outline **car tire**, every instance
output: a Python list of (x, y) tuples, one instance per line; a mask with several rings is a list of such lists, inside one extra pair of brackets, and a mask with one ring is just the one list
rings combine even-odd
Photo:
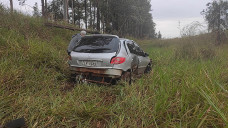
[(133, 84), (132, 83), (132, 70), (130, 70), (129, 81), (129, 85)]
[(129, 70), (123, 73), (121, 79), (122, 81), (127, 82), (130, 86), (132, 83), (132, 71), (130, 68)]
[(69, 78), (70, 82), (71, 82), (75, 83), (76, 81), (76, 74), (72, 74), (74, 73), (70, 74), (70, 80)]
[(153, 64), (149, 63), (146, 68), (144, 72), (144, 74), (149, 74), (152, 70), (152, 65)]
[(83, 76), (81, 75), (77, 75), (75, 79), (76, 79), (76, 84), (79, 85), (83, 83), (84, 83), (83, 80)]

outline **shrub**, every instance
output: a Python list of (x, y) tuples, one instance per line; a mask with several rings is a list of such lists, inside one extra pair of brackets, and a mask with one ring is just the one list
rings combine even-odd
[(198, 44), (188, 43), (184, 43), (182, 44), (176, 48), (175, 53), (175, 58), (178, 59), (186, 59), (190, 60), (188, 59), (194, 60), (205, 59), (203, 60), (207, 59), (207, 60), (209, 59), (213, 59), (216, 55), (215, 48), (214, 48), (208, 44), (209, 45), (206, 45), (202, 46)]
[(190, 43), (183, 43), (185, 44), (181, 44), (175, 51), (175, 58), (178, 59), (199, 59), (199, 54), (196, 47), (195, 48), (194, 44)]
[(200, 50), (200, 54), (202, 59), (211, 59), (215, 57), (216, 55), (215, 50), (209, 47), (207, 48), (201, 48)]

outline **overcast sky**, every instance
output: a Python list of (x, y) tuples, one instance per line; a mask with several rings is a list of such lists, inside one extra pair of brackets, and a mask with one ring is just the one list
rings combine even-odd
[[(205, 22), (203, 17), (200, 13), (202, 10), (206, 8), (207, 3), (213, 1), (211, 0), (151, 0), (152, 7), (152, 11), (153, 19), (156, 24), (156, 32), (160, 31), (163, 37), (168, 38), (179, 37), (180, 35), (180, 31), (178, 27), (180, 23), (180, 27), (183, 27), (193, 22), (194, 21), (198, 21), (202, 24), (206, 26), (206, 22)], [(33, 9), (31, 7), (35, 4), (33, 3), (37, 2), (39, 7), (41, 6), (40, 1), (41, 0), (27, 0), (26, 3), (27, 5), (23, 6), (19, 6), (18, 0), (13, 0), (14, 2), (14, 8), (15, 8), (24, 12), (25, 13), (31, 14)], [(9, 0), (0, 0), (0, 3), (2, 3), (5, 5), (9, 6)]]
[(203, 17), (200, 13), (202, 10), (206, 8), (207, 3), (213, 1), (211, 0), (151, 0), (152, 9), (152, 13), (154, 21), (156, 24), (156, 31), (161, 31), (161, 34), (166, 38), (171, 38), (180, 36), (179, 24), (181, 28), (195, 21), (198, 21), (205, 26), (205, 31), (206, 29), (206, 23)]

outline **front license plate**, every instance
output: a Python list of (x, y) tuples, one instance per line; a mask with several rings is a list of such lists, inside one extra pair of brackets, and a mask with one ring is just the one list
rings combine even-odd
[(81, 61), (81, 65), (86, 66), (92, 66), (90, 67), (94, 66), (97, 66), (97, 62), (95, 61)]

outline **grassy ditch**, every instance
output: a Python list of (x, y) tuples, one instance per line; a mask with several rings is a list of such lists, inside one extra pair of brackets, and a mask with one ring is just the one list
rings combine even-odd
[(153, 73), (143, 77), (134, 82), (132, 86), (122, 85), (109, 86), (87, 85), (79, 85), (75, 86), (70, 82), (68, 70), (66, 48), (73, 32), (67, 30), (50, 28), (46, 28), (40, 19), (28, 17), (18, 13), (10, 14), (8, 10), (0, 6), (0, 112), (0, 124), (2, 125), (10, 120), (24, 117), (28, 127), (111, 127), (109, 128), (118, 127), (226, 127), (228, 122), (228, 65), (228, 45), (216, 46), (213, 45), (213, 38), (209, 35), (203, 35), (195, 37), (167, 40), (155, 40), (137, 41), (150, 55), (153, 60)]

